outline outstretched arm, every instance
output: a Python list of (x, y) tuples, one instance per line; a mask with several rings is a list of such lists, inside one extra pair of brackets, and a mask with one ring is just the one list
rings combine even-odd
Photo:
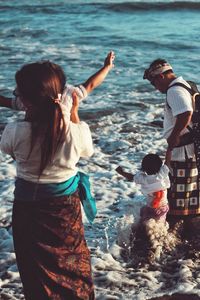
[(108, 74), (109, 72), (114, 66), (113, 62), (115, 58), (114, 52), (112, 50), (107, 56), (104, 62), (104, 66), (87, 80), (83, 85), (87, 91), (88, 94), (92, 92), (93, 88), (94, 89), (102, 83)]
[(1, 95), (0, 96), (0, 106), (3, 107), (11, 108), (12, 106), (11, 107), (12, 99), (11, 98), (5, 97)]
[(134, 175), (130, 173), (123, 171), (122, 166), (121, 168), (120, 166), (116, 168), (116, 171), (121, 175), (127, 179), (129, 181), (133, 181), (134, 177)]

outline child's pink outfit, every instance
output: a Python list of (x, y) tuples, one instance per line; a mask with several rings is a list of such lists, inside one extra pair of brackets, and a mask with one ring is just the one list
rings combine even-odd
[(145, 206), (141, 208), (140, 214), (141, 218), (141, 221), (146, 221), (152, 218), (161, 221), (165, 222), (167, 213), (169, 209), (167, 197), (167, 190), (170, 186), (170, 182), (168, 174), (169, 174), (169, 170), (166, 165), (162, 165), (158, 173), (151, 175), (146, 174), (146, 173), (141, 171), (137, 172), (134, 178), (134, 182), (141, 185), (141, 189), (142, 193), (146, 196), (147, 202)]

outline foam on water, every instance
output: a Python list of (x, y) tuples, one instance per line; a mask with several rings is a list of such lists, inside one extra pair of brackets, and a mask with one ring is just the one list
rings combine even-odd
[[(145, 111), (135, 112), (121, 112), (98, 118), (98, 127), (95, 119), (89, 121), (93, 130), (93, 138), (95, 142), (95, 153), (90, 161), (82, 160), (80, 164), (81, 169), (91, 175), (92, 189), (97, 201), (98, 214), (93, 226), (89, 225), (84, 217), (86, 237), (91, 251), (92, 262), (97, 299), (147, 299), (153, 296), (157, 296), (167, 293), (179, 292), (187, 293), (192, 291), (198, 294), (200, 285), (199, 272), (199, 260), (193, 261), (180, 256), (176, 252), (176, 239), (171, 235), (167, 234), (167, 227), (158, 225), (153, 220), (147, 224), (147, 231), (152, 242), (155, 257), (152, 265), (146, 264), (135, 267), (130, 256), (130, 238), (132, 229), (139, 219), (139, 211), (145, 200), (138, 187), (133, 183), (126, 181), (115, 172), (115, 168), (120, 164), (133, 173), (140, 167), (141, 157), (150, 151), (164, 153), (165, 143), (162, 137), (162, 131), (160, 127), (155, 127), (150, 124), (160, 114), (160, 107), (156, 113), (150, 105)], [(1, 287), (3, 291), (15, 295), (20, 295), (20, 284), (14, 257), (11, 231), (6, 231), (10, 226), (13, 188), (15, 172), (14, 163), (9, 157), (1, 156), (1, 169), (2, 173), (1, 190), (1, 227), (0, 233), (1, 265)], [(144, 115), (142, 123), (138, 122), (138, 115)], [(128, 129), (133, 126), (133, 133)], [(132, 124), (137, 122), (135, 128)], [(11, 288), (6, 288), (9, 284)]]

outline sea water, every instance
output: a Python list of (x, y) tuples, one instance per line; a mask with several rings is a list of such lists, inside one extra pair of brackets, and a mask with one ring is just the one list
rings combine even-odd
[[(166, 147), (166, 143), (162, 136), (163, 111), (165, 96), (155, 91), (149, 83), (143, 80), (144, 69), (156, 58), (163, 58), (171, 63), (177, 76), (181, 75), (186, 79), (200, 83), (199, 55), (200, 51), (199, 35), (200, 21), (200, 1), (140, 1), (76, 0), (72, 1), (62, 0), (35, 0), (31, 5), (30, 1), (0, 0), (0, 93), (9, 97), (15, 87), (14, 74), (25, 63), (48, 59), (62, 66), (67, 76), (68, 83), (76, 85), (82, 83), (102, 66), (107, 53), (111, 50), (116, 53), (115, 66), (103, 84), (99, 87), (81, 104), (80, 111), (81, 118), (88, 122), (92, 132), (95, 150), (94, 156), (88, 160), (81, 160), (79, 165), (81, 170), (87, 172), (91, 176), (92, 190), (97, 202), (98, 214), (93, 226), (88, 224), (84, 215), (85, 233), (91, 253), (94, 278), (97, 299), (102, 300), (106, 299), (143, 300), (162, 295), (177, 292), (200, 294), (200, 264), (198, 259), (194, 260), (167, 256), (153, 267), (145, 266), (135, 268), (127, 263), (127, 259), (121, 256), (121, 246), (129, 244), (130, 226), (138, 221), (140, 208), (145, 200), (138, 187), (133, 183), (127, 182), (116, 173), (115, 168), (119, 165), (134, 173), (140, 166), (142, 157), (149, 152), (158, 153), (163, 158)], [(15, 166), (13, 160), (8, 156), (0, 154), (1, 163), (0, 168), (0, 299), (23, 299), (20, 280), (15, 261), (12, 240), (11, 220)], [(0, 130), (4, 128), (5, 124), (19, 118), (23, 118), (23, 113), (19, 113), (0, 107)]]

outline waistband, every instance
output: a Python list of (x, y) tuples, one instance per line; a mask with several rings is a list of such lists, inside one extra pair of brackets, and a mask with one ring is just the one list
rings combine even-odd
[(38, 183), (27, 181), (21, 178), (17, 178), (15, 182), (15, 186), (14, 195), (16, 200), (29, 201), (35, 201), (44, 199), (49, 198), (58, 197), (62, 196), (69, 195), (75, 192), (78, 187), (79, 179), (80, 181), (79, 176), (76, 175), (63, 182), (59, 183), (47, 183), (49, 184)]
[(21, 178), (17, 178), (15, 182), (15, 192), (14, 190), (15, 201), (34, 201), (57, 197), (66, 196), (73, 194), (77, 189), (87, 218), (90, 223), (92, 223), (96, 215), (97, 211), (95, 199), (91, 196), (89, 177), (86, 173), (78, 172), (75, 176), (61, 183), (56, 183), (44, 184), (27, 181)]

